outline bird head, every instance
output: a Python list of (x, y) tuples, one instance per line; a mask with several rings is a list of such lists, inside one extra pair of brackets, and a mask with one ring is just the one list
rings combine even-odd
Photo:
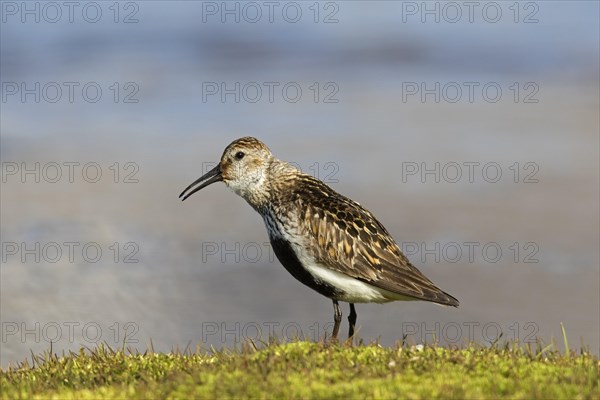
[(260, 195), (263, 191), (270, 163), (274, 156), (266, 145), (254, 137), (243, 137), (232, 142), (225, 149), (218, 165), (188, 186), (179, 196), (183, 200), (205, 187), (216, 182), (223, 181), (227, 186), (254, 206), (259, 201)]

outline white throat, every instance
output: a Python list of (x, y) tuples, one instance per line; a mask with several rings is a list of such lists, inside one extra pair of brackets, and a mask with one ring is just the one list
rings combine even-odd
[(230, 181), (227, 186), (238, 195), (246, 200), (252, 207), (257, 208), (262, 204), (267, 201), (269, 192), (268, 187), (268, 180), (266, 176), (266, 171), (258, 171), (255, 173), (244, 176), (244, 179), (234, 181)]

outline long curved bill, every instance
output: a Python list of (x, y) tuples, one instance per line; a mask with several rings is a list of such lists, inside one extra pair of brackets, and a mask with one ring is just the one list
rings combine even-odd
[[(213, 183), (218, 182), (223, 180), (220, 164), (214, 168), (188, 186), (178, 197), (183, 201), (189, 197), (193, 194), (205, 187)], [(189, 190), (193, 188), (190, 192)], [(194, 188), (192, 187), (197, 186)]]

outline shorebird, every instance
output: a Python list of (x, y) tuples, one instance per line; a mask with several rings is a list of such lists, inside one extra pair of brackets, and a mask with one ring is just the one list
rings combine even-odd
[(265, 144), (253, 137), (244, 137), (234, 141), (225, 148), (218, 165), (188, 186), (179, 196), (183, 201), (201, 189), (216, 182), (222, 181), (237, 194), (246, 200), (263, 218), (274, 252), (281, 263), (297, 280), (332, 300), (334, 309), (334, 323), (332, 338), (337, 339), (342, 316), (338, 301), (350, 303), (349, 324), (349, 338), (353, 338), (357, 316), (354, 303), (384, 303), (400, 300), (422, 300), (458, 308), (459, 301), (439, 288), (410, 263), (383, 225), (367, 210), (358, 203), (338, 193), (321, 181), (276, 158)]

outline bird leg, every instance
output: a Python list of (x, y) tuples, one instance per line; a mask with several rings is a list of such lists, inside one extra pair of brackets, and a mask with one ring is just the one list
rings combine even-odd
[(355, 325), (357, 317), (354, 304), (350, 302), (350, 313), (348, 317), (349, 325), (349, 331), (348, 338), (351, 339), (354, 335)]
[(334, 312), (334, 325), (332, 335), (332, 339), (337, 339), (338, 334), (342, 316), (342, 313), (339, 307), (338, 301), (337, 300), (333, 300)]

